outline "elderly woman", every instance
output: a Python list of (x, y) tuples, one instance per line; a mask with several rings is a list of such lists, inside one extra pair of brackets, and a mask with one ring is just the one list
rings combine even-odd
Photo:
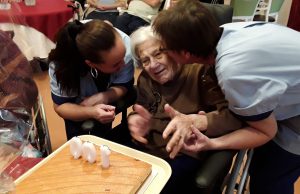
[[(189, 115), (194, 118), (198, 117), (197, 119), (187, 119), (183, 124), (196, 126), (198, 128), (202, 128), (206, 125), (206, 135), (211, 136), (218, 136), (241, 127), (242, 123), (237, 120), (227, 109), (227, 103), (217, 83), (213, 68), (205, 68), (205, 66), (197, 64), (187, 65), (183, 66), (172, 60), (166, 53), (159, 38), (154, 35), (150, 26), (140, 28), (131, 35), (131, 46), (132, 54), (142, 71), (138, 79), (137, 86), (138, 97), (137, 98), (137, 103), (134, 107), (134, 111), (128, 118), (129, 128), (133, 138), (143, 146), (147, 152), (167, 160), (170, 164), (173, 172), (170, 180), (164, 189), (162, 193), (181, 193), (180, 189), (185, 189), (181, 191), (188, 191), (193, 194), (193, 179), (195, 172), (204, 156), (194, 155), (184, 152), (177, 156), (173, 160), (169, 159), (165, 147), (167, 144), (168, 140), (163, 138), (162, 134), (165, 128), (170, 121), (170, 115), (166, 114), (165, 110), (170, 105), (179, 111)], [(200, 121), (193, 124), (193, 120)], [(178, 140), (180, 144), (184, 140)]]

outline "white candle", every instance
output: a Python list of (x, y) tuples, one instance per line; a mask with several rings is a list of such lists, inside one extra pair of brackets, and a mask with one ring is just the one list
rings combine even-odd
[(109, 156), (111, 152), (108, 146), (104, 145), (100, 145), (101, 157), (101, 164), (103, 168), (108, 168), (110, 164)]
[(70, 151), (74, 158), (74, 159), (78, 159), (81, 156), (82, 152), (82, 143), (81, 139), (77, 137), (73, 137), (70, 141)]
[(94, 163), (96, 160), (96, 150), (94, 144), (90, 142), (84, 142), (82, 146), (82, 148), (83, 158), (89, 162), (90, 163)]

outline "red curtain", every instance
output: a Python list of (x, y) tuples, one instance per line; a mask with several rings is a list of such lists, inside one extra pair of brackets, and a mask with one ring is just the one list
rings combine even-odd
[(292, 3), (291, 9), (289, 17), (288, 24), (287, 26), (291, 28), (300, 32), (300, 0), (293, 0)]

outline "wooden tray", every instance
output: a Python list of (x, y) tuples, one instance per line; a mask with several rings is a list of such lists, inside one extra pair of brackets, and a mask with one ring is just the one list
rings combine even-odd
[[(162, 182), (162, 184), (158, 185), (158, 191), (151, 189), (151, 183), (155, 183), (154, 179), (151, 182), (149, 188), (146, 188), (145, 193), (150, 189), (150, 193), (159, 193), (171, 174), (170, 167), (166, 166), (166, 162), (158, 158), (154, 157), (157, 161), (153, 163), (153, 156), (129, 148), (94, 136), (81, 136), (80, 138), (86, 141), (90, 141), (98, 145), (103, 144), (107, 145), (111, 148), (112, 152), (110, 156), (111, 166), (107, 169), (101, 169), (100, 152), (97, 148), (97, 153), (98, 155), (96, 163), (90, 164), (82, 159), (75, 160), (70, 153), (69, 148), (69, 142), (68, 142), (45, 159), (33, 169), (29, 171), (17, 180), (16, 181), (16, 192), (19, 193), (125, 193), (136, 193), (152, 171), (153, 165), (161, 164), (162, 167), (166, 169)], [(152, 158), (152, 160), (145, 161), (146, 156)], [(156, 167), (156, 171), (161, 170)], [(159, 174), (155, 178), (163, 178), (158, 176)]]

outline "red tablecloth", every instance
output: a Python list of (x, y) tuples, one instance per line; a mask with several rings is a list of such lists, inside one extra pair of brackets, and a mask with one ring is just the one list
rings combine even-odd
[(54, 40), (55, 33), (71, 18), (73, 14), (71, 9), (66, 6), (70, 3), (63, 0), (36, 0), (36, 6), (26, 6), (23, 1), (19, 3), (12, 3), (12, 8), (9, 10), (0, 10), (0, 22), (7, 22), (25, 25), (32, 27), (43, 33), (52, 40)]
[(291, 28), (300, 32), (300, 18), (299, 20), (300, 16), (300, 1), (298, 0), (293, 0), (292, 3), (292, 4), (291, 8), (288, 22), (287, 26)]

